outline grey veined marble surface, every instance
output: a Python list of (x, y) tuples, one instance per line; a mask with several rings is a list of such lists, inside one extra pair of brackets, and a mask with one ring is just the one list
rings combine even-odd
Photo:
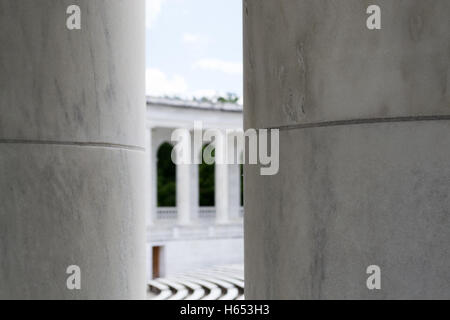
[[(450, 2), (446, 0), (367, 1), (301, 0), (270, 1), (244, 0), (244, 40), (245, 97), (244, 120), (246, 128), (280, 128), (280, 170), (276, 176), (260, 176), (258, 167), (247, 165), (245, 169), (245, 259), (246, 299), (450, 299), (450, 169), (450, 21), (448, 17)], [(381, 30), (369, 30), (366, 26), (366, 10), (370, 4), (377, 4), (381, 10)], [(367, 268), (374, 265), (381, 269), (381, 289), (369, 290)]]
[[(248, 107), (244, 109), (246, 125), (259, 128), (315, 123), (327, 121), (392, 117), (450, 115), (450, 50), (448, 42), (450, 30), (450, 1), (444, 0), (422, 1), (397, 1), (385, 0), (373, 1), (347, 0), (343, 1), (323, 0), (258, 1), (250, 0), (244, 2), (245, 43), (246, 53), (244, 57), (246, 98)], [(370, 30), (365, 26), (369, 15), (365, 12), (370, 4), (378, 4), (381, 9), (381, 30)]]
[[(145, 195), (142, 180), (142, 167), (146, 161), (139, 152), (108, 148), (17, 144), (13, 145), (0, 145), (0, 190), (1, 194), (0, 211), (0, 299), (10, 298), (25, 299), (77, 298), (100, 299), (142, 298), (145, 281), (143, 277), (145, 264), (142, 248), (145, 242), (143, 204)], [(69, 291), (66, 286), (66, 268), (70, 265), (78, 265), (81, 269), (81, 290)]]
[[(0, 299), (92, 299), (145, 298), (145, 223), (144, 219), (145, 197), (144, 168), (145, 54), (145, 34), (144, 0), (79, 0), (75, 3), (81, 7), (81, 30), (67, 30), (66, 25), (66, 9), (74, 1), (56, 0), (0, 0), (0, 258)], [(69, 290), (66, 285), (66, 269), (70, 264), (81, 267), (81, 290)]]
[(106, 0), (86, 1), (76, 1), (81, 10), (81, 30), (71, 30), (66, 29), (67, 8), (73, 1), (56, 0), (34, 1), (20, 0), (16, 1), (0, 0), (0, 89), (0, 139), (12, 139), (96, 142), (143, 146), (142, 130), (144, 123), (144, 107), (140, 107), (144, 98), (145, 71), (145, 28), (142, 24), (144, 13), (141, 8), (141, 1)]

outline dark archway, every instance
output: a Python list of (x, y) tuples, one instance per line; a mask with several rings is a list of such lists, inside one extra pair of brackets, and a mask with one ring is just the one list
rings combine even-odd
[(167, 143), (163, 143), (158, 149), (157, 154), (157, 207), (176, 207), (176, 165), (172, 162), (171, 155), (173, 148), (171, 144)]
[[(205, 163), (203, 156), (205, 148), (209, 145), (205, 145), (202, 149), (202, 158), (201, 156), (202, 161), (199, 167), (199, 203), (200, 207), (215, 207), (215, 164), (209, 164)], [(213, 158), (215, 155), (215, 151), (213, 151), (212, 154)]]

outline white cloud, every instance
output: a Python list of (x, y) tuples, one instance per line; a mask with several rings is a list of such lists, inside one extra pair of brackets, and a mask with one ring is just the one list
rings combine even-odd
[(230, 62), (218, 59), (201, 59), (194, 63), (194, 68), (197, 69), (212, 71), (217, 71), (232, 75), (243, 75), (243, 63)]
[(204, 97), (211, 98), (216, 98), (225, 95), (225, 93), (212, 89), (203, 89), (191, 91), (188, 85), (183, 77), (179, 75), (168, 76), (167, 74), (158, 69), (152, 68), (148, 68), (146, 71), (146, 94), (150, 96), (160, 97), (167, 96), (176, 96), (185, 99), (191, 99), (195, 98), (199, 99)]
[(170, 77), (163, 72), (157, 69), (150, 68), (146, 70), (146, 94), (153, 96), (178, 96), (183, 97), (187, 95), (188, 90), (188, 86), (185, 80), (182, 76), (178, 75), (174, 75)]
[(146, 0), (146, 28), (149, 30), (157, 19), (161, 12), (162, 7), (163, 3), (167, 0)]
[(204, 36), (198, 34), (188, 33), (184, 33), (183, 36), (183, 43), (188, 44), (194, 44), (205, 43), (207, 42), (207, 38)]

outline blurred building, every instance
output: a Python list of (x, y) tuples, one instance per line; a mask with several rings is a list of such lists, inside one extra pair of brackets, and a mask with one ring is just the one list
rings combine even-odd
[[(147, 133), (149, 179), (149, 201), (147, 234), (148, 262), (148, 279), (155, 278), (204, 267), (229, 264), (243, 264), (243, 221), (242, 166), (238, 164), (228, 165), (209, 165), (204, 163), (195, 165), (175, 165), (170, 158), (174, 143), (171, 139), (172, 131), (183, 127), (191, 130), (193, 136), (194, 122), (201, 121), (203, 129), (227, 129), (242, 131), (243, 120), (242, 115), (242, 106), (233, 104), (216, 104), (208, 102), (183, 101), (177, 99), (155, 98), (147, 98)], [(236, 150), (236, 154), (243, 152)], [(203, 150), (194, 150), (195, 153)]]

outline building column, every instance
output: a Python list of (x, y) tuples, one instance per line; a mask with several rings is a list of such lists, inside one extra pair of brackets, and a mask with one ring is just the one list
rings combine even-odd
[(198, 165), (195, 164), (193, 155), (197, 152), (201, 152), (201, 150), (193, 141), (193, 132), (191, 131), (189, 136), (180, 136), (181, 139), (186, 139), (186, 148), (191, 151), (190, 160), (184, 159), (190, 163), (177, 164), (177, 181), (176, 185), (177, 195), (177, 200), (178, 222), (181, 225), (188, 225), (198, 218), (199, 198), (199, 178)]
[[(191, 135), (192, 138), (191, 143), (192, 149), (193, 163), (191, 166), (191, 178), (190, 176), (191, 184), (191, 219), (196, 221), (199, 217), (199, 199), (200, 201), (199, 194), (199, 164), (195, 161), (195, 157), (201, 155), (202, 149), (202, 144), (197, 145), (194, 141), (195, 137), (195, 132), (192, 130)], [(202, 131), (196, 133), (202, 136)]]
[(230, 219), (229, 214), (229, 196), (228, 198), (229, 189), (228, 165), (224, 164), (215, 164), (215, 195), (216, 217), (216, 223), (221, 224), (228, 223)]
[(229, 206), (229, 216), (231, 220), (236, 220), (239, 218), (240, 206), (240, 164), (230, 164), (228, 167), (229, 191), (229, 196), (228, 200)]
[[(101, 1), (79, 0), (73, 2), (81, 8), (81, 30), (70, 30), (66, 27), (67, 9), (72, 2), (48, 0), (33, 1), (23, 0), (1, 0), (0, 5), (0, 81), (1, 93), (0, 106), (0, 299), (145, 299), (145, 178), (143, 174), (146, 165), (144, 128), (145, 110), (145, 33), (144, 0), (128, 1), (115, 0)], [(81, 288), (67, 286), (68, 266), (75, 266), (73, 276), (80, 279)]]
[(176, 167), (176, 197), (177, 205), (178, 223), (181, 225), (189, 225), (191, 222), (191, 204), (192, 200), (191, 189), (191, 181), (192, 165), (188, 164), (178, 164)]
[(229, 161), (228, 170), (228, 201), (229, 217), (231, 221), (235, 221), (239, 219), (240, 215), (240, 193), (241, 189), (240, 184), (240, 168), (241, 156), (243, 152), (243, 146), (239, 142), (241, 136), (245, 142), (242, 130), (228, 131), (227, 141), (228, 155), (227, 157)]
[(216, 223), (221, 224), (228, 223), (230, 219), (229, 214), (229, 166), (227, 163), (227, 150), (226, 137), (224, 132), (218, 130), (215, 142), (215, 160), (216, 158), (215, 167), (215, 195), (216, 217)]
[[(251, 299), (448, 299), (450, 291), (450, 221), (449, 216), (450, 160), (450, 89), (449, 85), (450, 1), (436, 0), (431, 3), (420, 0), (398, 1), (322, 0), (270, 1), (244, 0), (245, 128), (280, 128), (280, 171), (272, 176), (263, 176), (258, 165), (247, 165), (245, 169), (245, 296)], [(372, 14), (366, 14), (370, 2), (381, 9), (381, 29), (369, 30), (366, 22)], [(371, 286), (379, 276), (381, 289)], [(372, 271), (370, 266), (378, 266), (380, 273)]]
[[(178, 219), (178, 224), (183, 225), (189, 225), (191, 222), (191, 204), (192, 200), (191, 193), (191, 182), (192, 166), (191, 161), (192, 157), (191, 152), (191, 134), (187, 131), (180, 131), (177, 139), (179, 139), (174, 151), (177, 158), (176, 171), (176, 199)], [(176, 149), (178, 145), (181, 149)]]

